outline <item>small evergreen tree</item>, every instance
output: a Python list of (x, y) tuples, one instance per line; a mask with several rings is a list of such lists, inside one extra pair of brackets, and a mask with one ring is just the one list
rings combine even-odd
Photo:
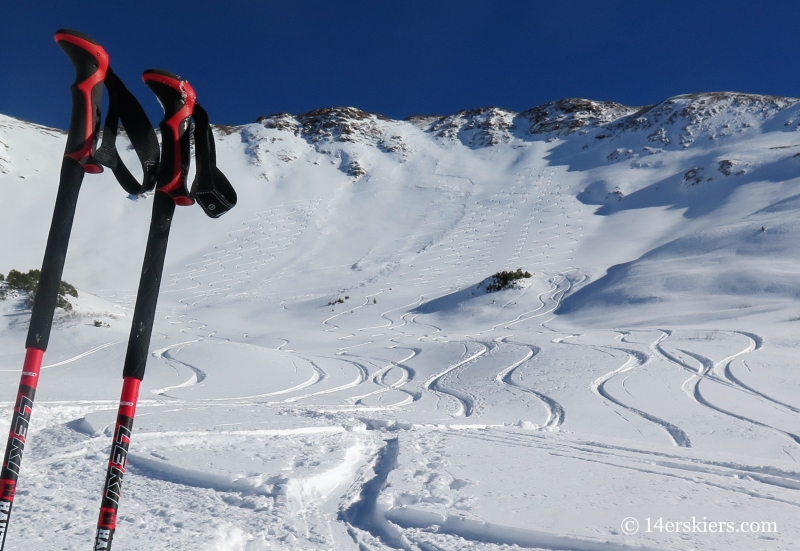
[[(41, 273), (38, 269), (29, 270), (26, 274), (12, 268), (5, 279), (6, 287), (27, 293), (26, 306), (32, 307), (35, 300), (36, 294)], [(72, 305), (67, 298), (67, 296), (78, 297), (78, 293), (74, 286), (62, 280), (59, 287), (56, 305), (65, 310), (72, 310)], [(5, 293), (2, 294), (4, 299)]]
[(503, 290), (511, 285), (514, 281), (525, 278), (530, 278), (532, 274), (527, 271), (523, 272), (521, 268), (519, 268), (515, 271), (504, 271), (498, 272), (491, 277), (491, 282), (487, 285), (486, 290), (487, 293)]

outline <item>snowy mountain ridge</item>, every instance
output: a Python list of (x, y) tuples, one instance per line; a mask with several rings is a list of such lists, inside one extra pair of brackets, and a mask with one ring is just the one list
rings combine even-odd
[[(470, 147), (488, 147), (518, 139), (545, 137), (563, 137), (579, 131), (584, 135), (591, 129), (604, 129), (594, 134), (597, 139), (614, 139), (619, 133), (649, 130), (646, 140), (664, 146), (674, 142), (685, 148), (700, 138), (716, 139), (740, 134), (755, 125), (761, 125), (785, 109), (795, 106), (800, 100), (796, 98), (727, 92), (680, 95), (647, 107), (629, 107), (613, 102), (571, 98), (551, 102), (519, 113), (496, 107), (488, 107), (462, 111), (446, 116), (410, 116), (404, 120), (437, 137), (459, 141)], [(340, 107), (315, 110), (295, 117), (285, 113), (258, 117), (256, 122), (268, 128), (288, 131), (306, 138), (311, 142), (334, 141), (377, 143), (384, 137), (380, 130), (380, 123), (398, 123), (379, 114), (368, 113), (352, 107)], [(800, 121), (798, 113), (794, 111), (780, 122), (796, 131)], [(670, 139), (665, 133), (668, 126), (678, 133)]]

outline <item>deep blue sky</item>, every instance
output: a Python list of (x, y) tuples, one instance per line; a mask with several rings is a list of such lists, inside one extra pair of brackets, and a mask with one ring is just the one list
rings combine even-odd
[(643, 106), (682, 93), (725, 90), (800, 96), (800, 1), (616, 0), (226, 0), (139, 0), (130, 2), (4, 1), (0, 16), (0, 113), (62, 128), (68, 126), (70, 105), (68, 86), (74, 79), (73, 68), (51, 37), (59, 27), (75, 28), (97, 39), (110, 54), (112, 66), (142, 102), (156, 123), (161, 112), (151, 93), (141, 84), (140, 73), (150, 67), (163, 68), (188, 78), (215, 124), (249, 123), (259, 115), (285, 111), (296, 114), (319, 107), (349, 105), (398, 119), (413, 114), (449, 114), (458, 110), (493, 105), (518, 111), (564, 97), (583, 97)]

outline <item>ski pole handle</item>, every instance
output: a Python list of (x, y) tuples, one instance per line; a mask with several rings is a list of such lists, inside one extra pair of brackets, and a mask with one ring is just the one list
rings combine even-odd
[(73, 159), (82, 165), (86, 173), (101, 173), (103, 169), (92, 156), (96, 148), (99, 132), (103, 83), (108, 69), (109, 61), (108, 55), (102, 47), (87, 35), (68, 29), (61, 29), (55, 33), (55, 40), (70, 59), (76, 71), (76, 81), (70, 88), (72, 95), (72, 110), (71, 119), (65, 152), (65, 156)]
[(194, 204), (187, 187), (187, 180), (190, 161), (190, 125), (196, 101), (196, 93), (187, 81), (172, 73), (156, 69), (148, 69), (142, 76), (144, 82), (154, 92), (164, 111), (164, 118), (159, 125), (162, 137), (161, 158), (157, 189), (168, 194), (174, 200), (176, 205), (185, 206)]
[(66, 147), (62, 164), (58, 192), (30, 323), (26, 347), (45, 351), (48, 343), (78, 197), (84, 174), (102, 172), (102, 168), (94, 161), (92, 154), (96, 143), (100, 119), (103, 80), (108, 69), (108, 56), (104, 49), (88, 36), (71, 30), (58, 30), (55, 35), (55, 40), (71, 60), (76, 72), (76, 81), (70, 88), (72, 95), (72, 112)]

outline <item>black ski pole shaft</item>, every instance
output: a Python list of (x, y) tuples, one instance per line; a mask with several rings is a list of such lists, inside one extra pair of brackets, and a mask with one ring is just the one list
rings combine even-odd
[(165, 258), (169, 233), (176, 202), (166, 193), (157, 191), (155, 195), (150, 229), (125, 362), (123, 374), (123, 385), (104, 487), (94, 549), (110, 550), (116, 526), (117, 515), (138, 397), (139, 387), (144, 375)]
[(185, 193), (190, 149), (189, 125), (195, 103), (194, 92), (187, 82), (173, 74), (149, 69), (143, 76), (144, 81), (156, 94), (165, 112), (164, 120), (160, 124), (162, 139), (161, 161), (154, 201), (150, 228), (123, 372), (123, 387), (103, 492), (94, 546), (94, 550), (110, 551), (115, 533), (117, 517), (140, 384), (144, 376), (171, 224), (176, 205), (191, 205), (194, 201)]
[(47, 348), (79, 192), (85, 173), (95, 173), (103, 171), (91, 157), (96, 145), (99, 123), (103, 81), (108, 67), (108, 57), (104, 49), (89, 37), (75, 31), (59, 30), (54, 38), (70, 59), (76, 71), (76, 82), (71, 86), (72, 100), (72, 114), (60, 176), (60, 181), (26, 342), (26, 352), (7, 445), (0, 474), (0, 551), (4, 548), (9, 520), (14, 498), (44, 352)]

